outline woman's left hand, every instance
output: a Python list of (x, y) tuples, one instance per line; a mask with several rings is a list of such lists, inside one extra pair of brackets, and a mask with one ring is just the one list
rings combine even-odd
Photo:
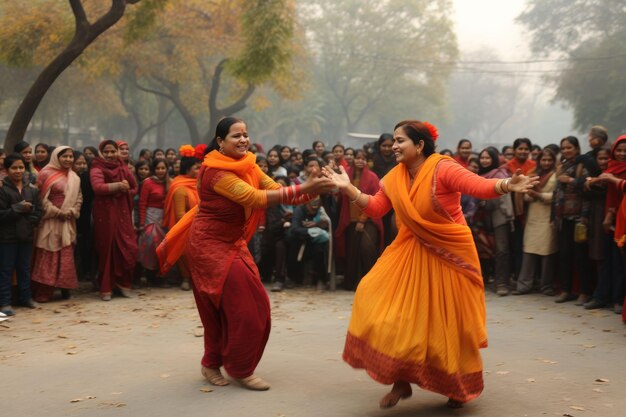
[(536, 185), (539, 181), (539, 176), (529, 176), (523, 175), (521, 169), (517, 169), (509, 181), (508, 186), (508, 191), (511, 192), (521, 193), (525, 193)]

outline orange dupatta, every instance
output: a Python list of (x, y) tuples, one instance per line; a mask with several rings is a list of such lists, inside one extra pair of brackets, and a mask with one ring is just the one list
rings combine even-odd
[(406, 188), (409, 181), (408, 169), (401, 164), (387, 175), (384, 181), (386, 193), (389, 197), (398, 216), (402, 222), (422, 243), (481, 288), (484, 284), (480, 269), (480, 263), (471, 232), (467, 226), (456, 223), (447, 215), (443, 215), (432, 202), (435, 198), (432, 186), (436, 168), (440, 161), (449, 157), (433, 153), (425, 162), (414, 181), (413, 187), (407, 193)]
[[(166, 273), (177, 261), (184, 252), (192, 222), (200, 206), (197, 205), (192, 209), (172, 227), (156, 250), (159, 261), (161, 273)], [(218, 169), (234, 173), (245, 182), (253, 187), (258, 188), (262, 177), (261, 175), (262, 171), (257, 167), (255, 155), (249, 152), (242, 159), (235, 159), (222, 154), (215, 150), (206, 155), (202, 165), (204, 169)], [(251, 209), (245, 206), (245, 211), (247, 220), (244, 237), (248, 242), (254, 234), (258, 223), (261, 218), (264, 211), (263, 209)]]
[(199, 203), (199, 198), (197, 190), (197, 179), (184, 176), (176, 176), (170, 185), (164, 204), (163, 228), (171, 229), (177, 222), (174, 204), (174, 196), (176, 191), (180, 188), (185, 188), (187, 199), (189, 204), (189, 208), (192, 209)]

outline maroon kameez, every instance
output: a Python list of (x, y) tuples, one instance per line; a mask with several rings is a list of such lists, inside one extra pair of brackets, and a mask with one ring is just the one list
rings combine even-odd
[[(109, 162), (97, 157), (92, 162), (90, 173), (92, 187), (95, 195), (93, 205), (93, 215), (95, 234), (95, 245), (98, 256), (100, 292), (104, 294), (111, 293), (115, 286), (127, 289), (131, 287), (132, 275), (138, 256), (137, 239), (132, 220), (133, 196), (137, 191), (137, 184), (134, 177), (126, 165), (120, 160)], [(127, 193), (110, 191), (109, 183), (124, 181), (125, 180), (129, 183), (130, 189)]]

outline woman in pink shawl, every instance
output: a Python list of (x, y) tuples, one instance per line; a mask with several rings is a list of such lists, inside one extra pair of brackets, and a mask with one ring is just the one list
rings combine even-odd
[(48, 302), (56, 288), (61, 288), (63, 298), (69, 298), (69, 290), (77, 288), (77, 277), (74, 259), (74, 247), (76, 240), (76, 220), (79, 216), (82, 202), (82, 196), (80, 188), (80, 180), (76, 173), (71, 169), (74, 161), (73, 150), (68, 146), (60, 146), (55, 149), (50, 158), (50, 162), (39, 172), (37, 182), (42, 200), (43, 216), (37, 231), (32, 272), (33, 289), (36, 302)]
[(137, 182), (126, 164), (118, 155), (118, 146), (115, 141), (105, 140), (99, 146), (99, 156), (91, 161), (90, 177), (95, 196), (93, 204), (93, 215), (95, 234), (95, 245), (99, 260), (99, 278), (101, 298), (105, 301), (110, 301), (112, 289), (117, 289), (123, 297), (131, 297), (131, 281), (138, 254), (137, 239), (132, 220), (133, 196), (137, 191)]

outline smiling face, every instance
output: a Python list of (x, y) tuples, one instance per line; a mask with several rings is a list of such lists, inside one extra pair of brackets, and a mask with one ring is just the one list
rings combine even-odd
[(479, 157), (479, 163), (481, 167), (486, 168), (487, 168), (491, 166), (493, 162), (491, 157), (487, 151), (482, 151)]
[(41, 163), (45, 162), (48, 157), (48, 150), (43, 146), (40, 145), (36, 147), (35, 152), (35, 161), (39, 163)]
[(250, 144), (250, 140), (247, 131), (245, 123), (241, 122), (237, 122), (231, 126), (228, 133), (225, 138), (218, 138), (216, 143), (221, 147), (223, 154), (234, 159), (239, 159), (247, 155)]
[(63, 169), (71, 169), (74, 163), (74, 158), (73, 153), (71, 149), (67, 149), (61, 153), (58, 157), (59, 163)]
[(322, 156), (323, 153), (325, 149), (325, 144), (319, 141), (315, 143), (314, 150), (318, 156)]
[(12, 183), (17, 184), (22, 183), (25, 171), (25, 164), (20, 160), (15, 160), (7, 170), (7, 176)]
[(472, 146), (470, 142), (468, 141), (463, 141), (458, 148), (458, 153), (460, 157), (464, 160), (468, 160), (471, 154), (472, 150)]
[(148, 165), (146, 163), (145, 165), (141, 165), (136, 171), (137, 177), (141, 180), (143, 180), (147, 178), (150, 174), (150, 169)]
[[(344, 159), (349, 166), (352, 166), (354, 162), (354, 154), (355, 156), (354, 150), (350, 149), (346, 149), (345, 153), (344, 154)], [(392, 154), (391, 150), (391, 146), (389, 147), (390, 151), (390, 154)]]
[(420, 142), (422, 147), (418, 148), (408, 136), (407, 136), (402, 127), (400, 127), (394, 131), (394, 142), (392, 149), (397, 162), (410, 166), (416, 162), (420, 151), (423, 146), (423, 142)]
[(596, 156), (596, 160), (599, 166), (603, 171), (607, 169), (608, 168), (608, 164), (610, 157), (609, 151), (605, 149), (600, 149), (602, 150), (599, 150)]
[(563, 158), (564, 159), (568, 161), (572, 160), (574, 158), (579, 155), (580, 152), (578, 147), (571, 143), (567, 140), (563, 140), (560, 145), (561, 147), (561, 154)]
[(169, 164), (173, 165), (175, 162), (177, 158), (176, 152), (173, 150), (171, 149), (167, 151), (166, 156), (166, 160), (167, 160)]
[(87, 163), (86, 159), (83, 154), (79, 156), (79, 157), (75, 159), (72, 169), (78, 174), (81, 174), (87, 171)]
[(291, 150), (287, 147), (283, 147), (281, 151), (281, 156), (284, 161), (288, 161), (290, 159), (291, 155)]
[(394, 154), (393, 153), (392, 146), (393, 148), (393, 140), (389, 139), (385, 140), (380, 144), (379, 149), (380, 154), (384, 157), (389, 157)]
[(626, 141), (621, 141), (615, 148), (613, 154), (613, 156), (617, 162), (626, 162)]
[(541, 168), (544, 172), (546, 172), (550, 170), (554, 167), (556, 161), (554, 159), (551, 154), (541, 154), (540, 161), (539, 159), (539, 164)]
[(526, 143), (521, 143), (518, 147), (514, 149), (514, 156), (517, 160), (521, 162), (525, 162), (529, 157), (530, 153), (530, 149)]
[(154, 174), (157, 178), (157, 179), (161, 180), (165, 179), (168, 169), (167, 164), (165, 161), (161, 161), (155, 166), (154, 170)]
[(119, 147), (118, 151), (119, 157), (126, 161), (129, 159), (130, 155), (130, 150), (129, 145), (125, 144), (121, 144)]
[(115, 146), (111, 144), (106, 144), (108, 145), (105, 145), (101, 152), (105, 160), (109, 162), (113, 162), (117, 160), (118, 158), (118, 150)]
[(25, 148), (19, 153), (25, 158), (26, 163), (31, 163), (33, 159), (33, 151), (31, 146), (29, 146)]
[(267, 155), (267, 161), (269, 165), (270, 166), (275, 167), (279, 165), (280, 163), (280, 158), (278, 152), (275, 150), (270, 150)]
[(335, 162), (338, 163), (344, 158), (344, 152), (345, 154), (344, 148), (340, 146), (336, 146), (332, 151)]

